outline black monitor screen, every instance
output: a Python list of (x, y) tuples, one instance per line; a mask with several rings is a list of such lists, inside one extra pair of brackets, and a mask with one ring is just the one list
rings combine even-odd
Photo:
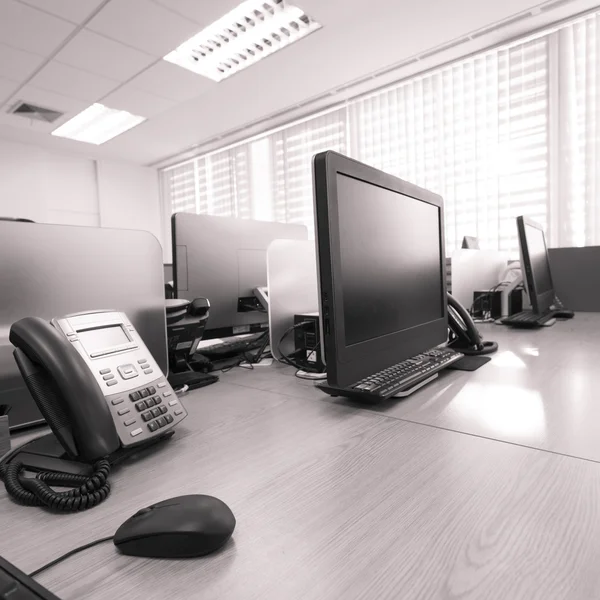
[(337, 177), (344, 317), (346, 347), (433, 321), (444, 317), (440, 222), (440, 209), (436, 206), (396, 192), (338, 173)]
[(536, 291), (537, 296), (551, 291), (553, 287), (544, 234), (542, 230), (526, 224), (525, 229), (527, 244)]

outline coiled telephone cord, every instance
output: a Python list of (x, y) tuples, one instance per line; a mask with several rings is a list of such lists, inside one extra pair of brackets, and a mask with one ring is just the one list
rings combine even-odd
[[(110, 463), (105, 459), (101, 459), (94, 464), (94, 473), (89, 477), (64, 473), (48, 472), (40, 472), (33, 478), (27, 478), (22, 473), (24, 469), (23, 464), (16, 462), (0, 467), (0, 478), (4, 481), (7, 492), (17, 503), (27, 506), (44, 507), (59, 512), (76, 512), (85, 510), (95, 507), (104, 501), (110, 493), (110, 485), (108, 481), (110, 470)], [(50, 486), (73, 487), (73, 489), (62, 492), (52, 490)]]

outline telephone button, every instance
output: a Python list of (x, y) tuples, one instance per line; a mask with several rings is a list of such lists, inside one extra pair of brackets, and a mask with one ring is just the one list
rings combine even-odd
[(161, 412), (159, 408), (153, 408), (151, 411), (152, 414), (155, 418), (160, 416), (161, 414)]
[(154, 422), (158, 423), (159, 427), (164, 427), (167, 423), (164, 417), (163, 418), (162, 416), (155, 420), (157, 421)]
[(111, 372), (111, 369), (109, 368), (104, 368), (106, 369), (102, 369), (98, 372), (102, 375), (103, 375), (107, 374)]
[(155, 403), (154, 398), (147, 398), (146, 403), (148, 407), (151, 407), (155, 405)]
[(155, 396), (153, 399), (156, 405), (161, 404), (162, 402), (162, 398), (159, 397), (161, 396)]
[(127, 380), (138, 376), (138, 373), (134, 365), (130, 364), (124, 364), (126, 365), (121, 365), (117, 367), (117, 369), (121, 377), (125, 380)]
[(165, 398), (172, 395), (171, 391), (166, 391), (168, 392), (164, 392), (163, 395)]
[(175, 415), (178, 416), (182, 414), (183, 414), (183, 410), (181, 409), (179, 409), (175, 411)]
[(130, 426), (136, 423), (137, 422), (136, 419), (130, 419), (124, 422), (125, 427), (126, 426)]
[(142, 401), (139, 402), (135, 404), (135, 406), (139, 413), (145, 410), (148, 408), (146, 402), (142, 400)]
[(141, 398), (145, 398), (150, 395), (147, 389), (141, 389), (143, 390), (139, 390), (139, 393)]
[(108, 381), (107, 380), (106, 385), (110, 387), (110, 386), (117, 385), (118, 383), (118, 381), (113, 379), (113, 380)]
[(156, 392), (156, 388), (153, 386), (151, 386), (147, 388), (148, 392), (152, 395), (154, 395)]
[(169, 424), (173, 422), (173, 420), (174, 420), (172, 415), (168, 414), (164, 417), (168, 425)]
[(177, 400), (172, 400), (169, 402), (169, 406), (174, 406), (178, 404)]
[(136, 362), (138, 362), (138, 364), (143, 365), (143, 364), (148, 362), (147, 359), (140, 359)]
[(122, 398), (116, 398), (111, 401), (112, 405), (118, 405), (124, 402), (124, 399)]
[(150, 421), (153, 417), (151, 410), (147, 412), (141, 414), (143, 415), (141, 415), (144, 422), (146, 422)]
[(107, 381), (110, 380), (114, 379), (116, 377), (112, 374), (108, 374), (103, 376), (103, 380)]
[(153, 369), (149, 368), (151, 369), (144, 369), (143, 372), (145, 374), (149, 374), (153, 372)]
[(162, 388), (166, 387), (166, 383), (164, 382), (160, 382), (162, 383), (158, 383), (157, 386), (158, 388)]
[(135, 437), (143, 433), (143, 430), (140, 428), (131, 431), (130, 435), (133, 437)]
[(158, 423), (156, 421), (152, 421), (154, 422), (148, 423), (148, 429), (152, 432), (156, 431), (159, 427)]
[(160, 407), (160, 411), (163, 415), (167, 413), (168, 411), (167, 407), (163, 405), (163, 406)]
[(131, 401), (135, 402), (139, 400), (141, 397), (138, 391), (135, 392), (131, 392), (129, 396)]
[(130, 411), (130, 409), (128, 408), (123, 408), (118, 411), (118, 415), (121, 416), (128, 414)]

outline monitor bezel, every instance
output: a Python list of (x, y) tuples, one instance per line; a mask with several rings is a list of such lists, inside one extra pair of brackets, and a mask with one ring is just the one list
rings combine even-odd
[[(340, 387), (345, 387), (365, 377), (447, 341), (447, 317), (444, 220), (443, 201), (440, 196), (396, 177), (332, 151), (327, 151), (313, 156), (313, 173), (319, 293), (322, 322), (321, 326), (324, 343), (324, 359), (327, 365), (328, 383)], [(441, 304), (441, 316), (433, 321), (349, 346), (345, 344), (343, 289), (340, 276), (341, 266), (337, 182), (338, 173), (387, 189), (435, 206), (439, 212)]]
[[(554, 304), (555, 296), (555, 291), (544, 228), (537, 222), (525, 216), (519, 216), (517, 219), (517, 226), (521, 264), (526, 288), (533, 310), (537, 314), (541, 314), (546, 311)], [(537, 289), (530, 256), (526, 234), (526, 226), (530, 226), (539, 230), (542, 234), (544, 242), (546, 259), (550, 278), (551, 288), (549, 291), (540, 294)]]

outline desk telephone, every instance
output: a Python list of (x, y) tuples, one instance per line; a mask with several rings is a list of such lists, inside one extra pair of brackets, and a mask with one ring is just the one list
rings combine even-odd
[(458, 300), (448, 293), (447, 295), (448, 307), (448, 326), (450, 331), (449, 342), (449, 346), (458, 351), (466, 355), (481, 355), (494, 353), (498, 348), (498, 344), (495, 342), (483, 340), (471, 317), (467, 311)]
[[(22, 477), (23, 466), (18, 461), (6, 462), (0, 468), (0, 473), (12, 498), (26, 505), (44, 506), (65, 511), (91, 508), (105, 499), (110, 489), (107, 481), (111, 460), (117, 452), (147, 444), (164, 436), (186, 417), (187, 413), (139, 335), (124, 313), (112, 311), (101, 311), (76, 314), (54, 319), (49, 323), (37, 317), (27, 317), (11, 325), (9, 340), (16, 348), (13, 353), (19, 369), (34, 400), (69, 459), (95, 464), (92, 477), (62, 473), (38, 473), (35, 479)], [(67, 492), (55, 492), (47, 484), (78, 486)]]

